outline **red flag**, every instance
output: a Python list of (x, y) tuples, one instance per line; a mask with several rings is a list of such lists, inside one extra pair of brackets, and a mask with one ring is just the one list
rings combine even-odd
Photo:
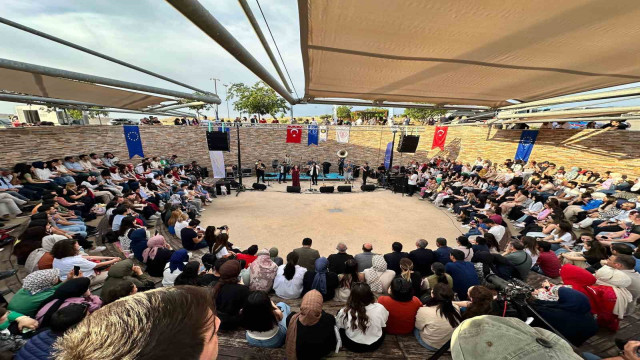
[(298, 125), (289, 125), (287, 128), (287, 132), (286, 143), (301, 143), (302, 131), (302, 126)]
[(438, 126), (435, 130), (434, 135), (432, 146), (432, 149), (437, 148), (441, 148), (439, 149), (444, 150), (446, 137), (447, 135), (448, 127), (444, 126), (442, 127)]

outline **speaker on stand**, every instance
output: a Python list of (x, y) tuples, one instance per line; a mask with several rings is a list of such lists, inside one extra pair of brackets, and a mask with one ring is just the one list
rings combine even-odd
[(420, 136), (418, 135), (402, 135), (398, 144), (397, 151), (401, 153), (415, 153), (418, 145)]

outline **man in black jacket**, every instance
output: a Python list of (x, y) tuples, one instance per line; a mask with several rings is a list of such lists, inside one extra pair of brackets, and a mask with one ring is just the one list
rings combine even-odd
[(405, 252), (402, 252), (403, 245), (398, 242), (394, 242), (392, 245), (393, 252), (384, 255), (384, 258), (387, 263), (387, 269), (395, 271), (398, 276), (401, 272), (400, 265), (400, 259), (409, 257), (409, 254)]
[(431, 269), (431, 265), (435, 262), (435, 256), (432, 250), (426, 248), (428, 245), (428, 241), (421, 239), (416, 242), (417, 249), (410, 252), (409, 255), (409, 259), (412, 260), (414, 266), (414, 270), (420, 273), (422, 277), (425, 277), (433, 274)]
[(344, 273), (345, 269), (345, 262), (350, 259), (353, 259), (353, 256), (346, 253), (347, 249), (347, 245), (341, 242), (335, 247), (338, 253), (330, 255), (328, 258), (328, 267), (329, 271), (338, 274)]

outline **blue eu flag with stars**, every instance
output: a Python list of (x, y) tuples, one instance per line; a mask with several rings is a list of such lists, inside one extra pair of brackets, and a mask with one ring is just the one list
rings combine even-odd
[(123, 125), (125, 138), (129, 154), (129, 158), (132, 158), (137, 155), (141, 157), (145, 157), (144, 156), (141, 139), (139, 130), (138, 126), (132, 125)]
[(308, 146), (313, 145), (318, 145), (318, 125), (309, 125), (308, 128)]
[(525, 162), (527, 162), (531, 154), (534, 145), (538, 135), (538, 130), (522, 130), (521, 136), (515, 156), (515, 160), (522, 160)]

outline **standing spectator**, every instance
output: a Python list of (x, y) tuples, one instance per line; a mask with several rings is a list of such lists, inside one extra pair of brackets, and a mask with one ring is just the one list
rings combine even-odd
[(347, 245), (341, 242), (335, 247), (338, 252), (339, 253), (335, 254), (329, 255), (328, 259), (329, 263), (329, 271), (334, 272), (332, 273), (340, 274), (344, 273), (345, 266), (345, 262), (350, 259), (353, 259), (353, 256), (346, 253), (347, 249)]
[(460, 300), (467, 300), (467, 291), (472, 286), (481, 284), (480, 283), (473, 263), (464, 261), (464, 254), (461, 250), (451, 249), (450, 260), (451, 262), (445, 265), (445, 269), (446, 273), (450, 274), (453, 281), (453, 289)]
[(382, 304), (376, 303), (375, 297), (369, 286), (364, 283), (354, 284), (349, 298), (345, 307), (341, 308), (336, 317), (336, 322), (344, 347), (353, 352), (369, 352), (377, 350), (383, 343), (385, 336), (382, 328), (385, 328), (389, 313)]
[(437, 238), (436, 240), (436, 244), (437, 248), (434, 254), (436, 258), (436, 261), (441, 263), (441, 264), (445, 265), (451, 261), (450, 258), (451, 248), (447, 246), (447, 240), (444, 238)]
[[(432, 295), (429, 301), (417, 311), (414, 334), (421, 345), (431, 351), (436, 351), (450, 339), (454, 329), (459, 325), (462, 320), (458, 306), (452, 303), (454, 294), (450, 287), (444, 284), (437, 284), (432, 290)], [(446, 265), (448, 267), (459, 263), (469, 265), (473, 268), (471, 264), (460, 259)], [(452, 250), (452, 257), (459, 252), (462, 257), (461, 250)]]
[(395, 271), (396, 275), (399, 275), (401, 271), (400, 266), (400, 260), (409, 256), (409, 254), (405, 252), (402, 252), (403, 245), (398, 242), (394, 242), (392, 245), (393, 252), (384, 255), (384, 260), (386, 261), (388, 269)]
[(298, 265), (307, 269), (308, 270), (313, 271), (315, 266), (315, 262), (320, 256), (319, 251), (311, 248), (312, 244), (312, 239), (308, 238), (304, 238), (302, 242), (302, 247), (296, 249), (293, 251), (299, 255)]
[(292, 312), (287, 319), (288, 329), (287, 328), (286, 349), (287, 359), (292, 360), (301, 359), (321, 359), (328, 355), (335, 350), (337, 340), (336, 339), (334, 328), (336, 324), (335, 317), (323, 311), (322, 308), (323, 303), (322, 294), (315, 290), (310, 290), (303, 298), (300, 307), (300, 313)]
[(421, 301), (415, 296), (414, 297), (411, 283), (403, 278), (395, 278), (392, 282), (389, 296), (382, 296), (378, 298), (378, 302), (384, 306), (388, 310), (389, 314), (385, 331), (386, 333), (399, 335), (410, 334), (413, 330), (415, 326), (416, 313), (422, 305)]
[(426, 248), (428, 244), (427, 240), (421, 239), (416, 242), (417, 249), (410, 252), (409, 255), (409, 259), (413, 262), (414, 268), (420, 275), (424, 277), (432, 275), (431, 266), (435, 261), (435, 255), (433, 251)]
[(372, 260), (373, 256), (378, 254), (372, 252), (373, 248), (372, 244), (368, 243), (364, 243), (362, 247), (363, 252), (355, 255), (355, 259), (358, 264), (358, 272), (362, 272), (366, 269), (370, 268), (372, 265)]

